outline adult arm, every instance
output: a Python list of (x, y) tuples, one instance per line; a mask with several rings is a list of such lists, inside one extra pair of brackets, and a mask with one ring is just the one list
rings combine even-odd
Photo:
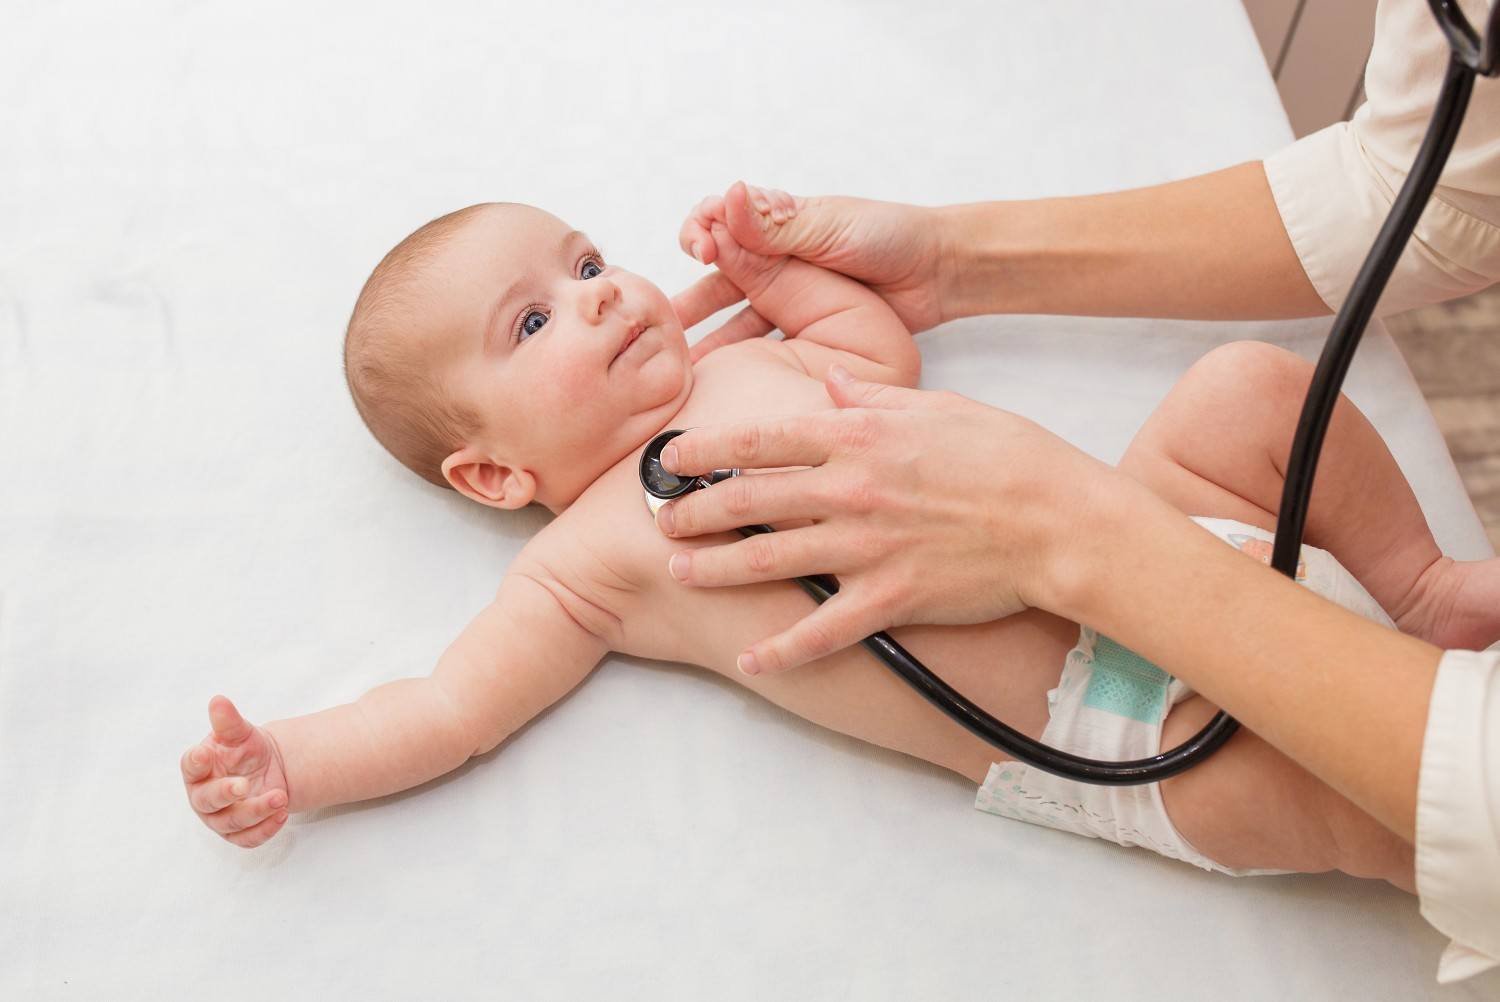
[[(757, 252), (791, 254), (856, 277), (882, 294), (914, 333), (954, 318), (992, 313), (1028, 313), (1250, 320), (1326, 315), (1341, 306), (1420, 146), (1446, 66), (1449, 48), (1425, 4), (1417, 0), (1381, 0), (1365, 82), (1367, 99), (1349, 122), (1336, 123), (1258, 161), (1147, 188), (1079, 197), (993, 202), (930, 208), (844, 197), (793, 198), (752, 188), (752, 199), (765, 209), (745, 225), (730, 227), (736, 239)], [(1500, 280), (1500, 79), (1477, 79), (1464, 123), (1440, 180), (1393, 274), (1376, 314), (1383, 315), (1467, 294)], [(1486, 0), (1460, 0), (1471, 23), (1486, 21)], [(738, 322), (710, 345), (757, 333), (750, 325)]]
[[(772, 208), (771, 194), (751, 186), (750, 202), (763, 210), (729, 220), (734, 239), (756, 253), (792, 255), (858, 279), (882, 295), (913, 334), (961, 317), (999, 313), (1021, 313), (1221, 319), (1271, 319), (1320, 315), (1329, 312), (1305, 275), (1283, 224), (1259, 161), (1157, 186), (1104, 194), (1023, 201), (996, 201), (931, 208), (842, 196), (792, 197), (790, 209)], [(712, 274), (678, 296), (680, 302), (725, 304)], [(759, 333), (737, 319), (727, 330), (709, 336), (715, 346)], [(693, 310), (695, 322), (708, 314)]]
[(1439, 969), (1440, 981), (1466, 977), (1500, 963), (1500, 653), (1449, 652), (1371, 623), (1233, 552), (1141, 485), (1020, 417), (950, 395), (839, 380), (834, 372), (828, 392), (846, 410), (691, 431), (677, 439), (663, 464), (681, 474), (726, 467), (810, 467), (731, 481), (680, 499), (659, 511), (658, 524), (671, 535), (688, 536), (750, 522), (811, 517), (814, 523), (762, 537), (752, 560), (741, 542), (675, 554), (671, 572), (687, 584), (712, 586), (830, 571), (840, 578), (841, 592), (790, 629), (751, 648), (752, 668), (772, 672), (802, 663), (890, 625), (983, 622), (1032, 605), (1096, 627), (1174, 673), (1416, 847), (1416, 871), (1424, 918), (1453, 939)]
[(952, 395), (829, 380), (829, 392), (839, 404), (863, 406), (813, 416), (693, 430), (675, 440), (663, 464), (685, 475), (721, 467), (810, 467), (717, 485), (664, 506), (657, 519), (679, 538), (753, 521), (812, 518), (813, 524), (725, 546), (687, 550), (674, 556), (671, 572), (687, 585), (722, 586), (821, 572), (839, 577), (840, 593), (787, 630), (752, 646), (741, 668), (772, 673), (805, 663), (892, 625), (985, 622), (1031, 606), (1090, 625), (1171, 671), (1408, 840), (1415, 830), (1417, 767), (1438, 648), (1367, 622), (1227, 548), (1141, 484), (1023, 418)]

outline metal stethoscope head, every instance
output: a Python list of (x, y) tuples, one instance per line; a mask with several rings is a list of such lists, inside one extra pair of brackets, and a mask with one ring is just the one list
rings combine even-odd
[(665, 470), (661, 464), (661, 454), (666, 445), (674, 438), (684, 433), (685, 429), (673, 429), (662, 432), (649, 442), (642, 454), (639, 466), (640, 480), (645, 492), (646, 504), (653, 516), (666, 502), (740, 474), (740, 469), (714, 471), (708, 475), (693, 477), (681, 477)]

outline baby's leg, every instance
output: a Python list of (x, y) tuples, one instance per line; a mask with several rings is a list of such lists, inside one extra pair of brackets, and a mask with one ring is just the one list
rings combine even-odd
[[(1174, 388), (1134, 440), (1119, 467), (1189, 514), (1229, 517), (1273, 530), (1282, 486), (1281, 471), (1312, 369), (1308, 363), (1276, 347), (1255, 343), (1228, 345), (1206, 355)], [(1347, 800), (1255, 735), (1243, 730), (1206, 763), (1161, 785), (1171, 821), (1193, 846), (1217, 862), (1236, 868), (1280, 868), (1312, 872), (1336, 868), (1357, 875), (1383, 878), (1413, 890), (1411, 848)], [(1350, 403), (1341, 400), (1329, 432), (1308, 518), (1308, 542), (1332, 551), (1386, 609), (1413, 618), (1412, 594), (1442, 561), (1408, 485), (1375, 431)], [(1199, 696), (1176, 706), (1165, 723), (1162, 747), (1173, 747), (1195, 732), (1218, 709)]]
[[(1353, 404), (1340, 396), (1321, 455), (1306, 525), (1306, 543), (1331, 551), (1405, 631), (1442, 647), (1482, 649), (1500, 637), (1500, 560), (1458, 563), (1441, 555), (1412, 490), (1379, 435)], [(1119, 466), (1189, 514), (1229, 517), (1273, 530), (1284, 482), (1283, 469), (1314, 366), (1288, 351), (1259, 342), (1240, 342), (1211, 351), (1183, 377), (1142, 428)]]

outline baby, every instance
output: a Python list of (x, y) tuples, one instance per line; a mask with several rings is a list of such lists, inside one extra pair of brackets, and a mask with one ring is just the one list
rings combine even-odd
[[(511, 203), (470, 206), (423, 226), (393, 249), (373, 271), (354, 308), (345, 344), (348, 379), (358, 410), (376, 437), (408, 468), (481, 504), (510, 510), (538, 502), (557, 516), (522, 549), (492, 599), (439, 658), (430, 676), (382, 684), (353, 703), (255, 727), (221, 695), (208, 705), (213, 731), (180, 762), (191, 808), (231, 844), (254, 848), (276, 835), (292, 812), (391, 794), (436, 777), (495, 747), (583, 680), (608, 651), (705, 667), (822, 726), (935, 763), (981, 784), (980, 808), (1134, 845), (1221, 872), (1341, 870), (1413, 887), (1409, 847), (1251, 733), (1243, 731), (1205, 764), (1157, 787), (1084, 788), (1005, 762), (856, 647), (781, 676), (746, 676), (734, 669), (738, 652), (806, 614), (812, 601), (790, 582), (720, 589), (681, 588), (669, 575), (668, 558), (681, 547), (653, 526), (636, 473), (642, 447), (661, 430), (829, 408), (823, 378), (835, 363), (862, 379), (915, 386), (921, 361), (911, 336), (880, 297), (855, 281), (796, 259), (761, 256), (750, 235), (775, 225), (795, 203), (738, 184), (688, 222), (693, 239), (714, 241), (726, 304), (740, 295), (785, 339), (748, 338), (693, 359), (670, 300), (647, 279), (606, 263), (585, 235), (541, 210)], [(1099, 758), (1137, 758), (1183, 741), (1216, 710), (1150, 664), (1080, 626), (1035, 609), (988, 625), (896, 629), (896, 639), (978, 704), (1026, 733)], [(1335, 599), (1444, 646), (1481, 646), (1499, 631), (1500, 560), (1461, 565), (1441, 557), (1410, 491), (1376, 433), (1345, 400), (1329, 434), (1308, 536), (1338, 555), (1304, 549), (1304, 582)], [(1248, 342), (1213, 350), (1186, 374), (1137, 435), (1120, 466), (1171, 501), (1228, 543), (1260, 555), (1282, 486), (1278, 469), (1310, 368), (1284, 350)]]

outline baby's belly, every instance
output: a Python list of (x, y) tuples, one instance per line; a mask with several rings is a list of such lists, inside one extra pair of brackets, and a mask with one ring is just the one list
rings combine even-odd
[[(752, 644), (786, 628), (814, 607), (813, 600), (791, 583), (727, 589), (684, 589), (666, 618), (678, 626), (676, 659), (707, 667), (811, 721), (852, 736), (927, 760), (978, 781), (1002, 754), (935, 709), (860, 645), (780, 675), (743, 676), (734, 665), (738, 655)], [(1077, 626), (1046, 613), (1032, 610), (997, 622), (970, 626), (908, 627), (891, 631), (895, 638), (934, 672), (992, 715), (1030, 736), (1038, 738), (1047, 721), (1046, 692), (1057, 684), (1065, 655), (1077, 640)]]

